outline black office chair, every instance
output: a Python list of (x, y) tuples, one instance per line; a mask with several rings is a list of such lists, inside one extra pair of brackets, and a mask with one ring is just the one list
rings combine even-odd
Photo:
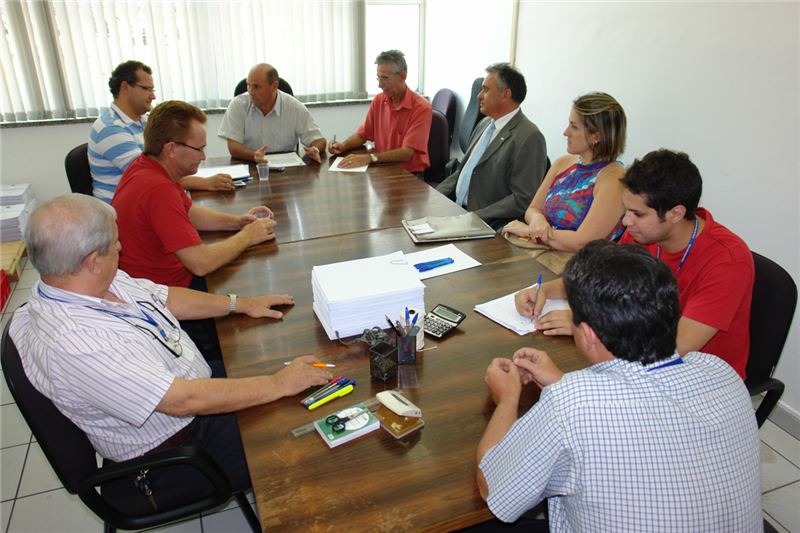
[(462, 120), (459, 135), (459, 141), (462, 152), (466, 152), (469, 145), (469, 141), (471, 134), (478, 122), (485, 117), (480, 111), (480, 104), (477, 97), (481, 90), (484, 78), (476, 78), (473, 83), (470, 98)]
[(780, 358), (789, 332), (797, 304), (797, 287), (791, 276), (780, 266), (769, 259), (753, 252), (755, 271), (749, 328), (750, 332), (750, 346), (746, 370), (747, 379), (745, 383), (751, 396), (767, 392), (756, 411), (756, 418), (759, 429), (767, 419), (782, 395), (785, 387), (783, 382), (771, 377)]
[(448, 136), (448, 127), (447, 120), (443, 114), (437, 110), (433, 110), (431, 127), (428, 144), (428, 152), (430, 160), (430, 166), (424, 171), (423, 175), (426, 183), (433, 184), (439, 183), (445, 178), (455, 171), (454, 167), (457, 163), (457, 159), (450, 159), (450, 144)]
[(456, 116), (456, 100), (455, 95), (452, 90), (444, 88), (437, 91), (431, 103), (433, 109), (442, 113), (446, 117), (448, 128), (448, 137), (451, 142), (452, 140), (454, 131)]
[[(65, 489), (71, 494), (77, 494), (86, 506), (105, 522), (104, 533), (114, 533), (118, 528), (129, 530), (155, 527), (217, 507), (234, 496), (254, 533), (262, 532), (262, 528), (244, 493), (249, 487), (249, 480), (235, 480), (233, 489), (224, 472), (206, 452), (197, 448), (186, 446), (171, 448), (118, 463), (111, 463), (98, 469), (95, 451), (86, 435), (54, 406), (51, 401), (36, 390), (25, 375), (19, 354), (8, 333), (10, 322), (5, 326), (0, 343), (0, 358), (6, 381), (19, 409), (32, 431), (43, 452)], [(141, 494), (129, 477), (141, 471), (176, 464), (191, 465), (206, 476), (208, 482), (155, 488), (154, 495), (158, 506), (155, 510), (150, 501)], [(95, 487), (101, 487), (100, 494)]]
[[(284, 79), (279, 77), (278, 85), (278, 89), (294, 97), (293, 91), (289, 83), (284, 80)], [(245, 78), (238, 83), (235, 89), (234, 93), (234, 97), (235, 97), (247, 91), (247, 82)]]
[(91, 172), (88, 157), (88, 143), (84, 143), (71, 150), (67, 155), (65, 159), (65, 169), (72, 192), (93, 196), (93, 190)]

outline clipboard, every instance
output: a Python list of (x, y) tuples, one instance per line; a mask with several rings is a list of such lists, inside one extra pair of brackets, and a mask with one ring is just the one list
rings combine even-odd
[(496, 232), (478, 216), (470, 212), (459, 215), (442, 217), (427, 216), (419, 219), (402, 221), (402, 225), (414, 243), (420, 243), (435, 242), (496, 237)]

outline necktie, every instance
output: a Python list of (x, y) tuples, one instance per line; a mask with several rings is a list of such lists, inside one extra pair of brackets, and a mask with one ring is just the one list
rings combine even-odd
[(469, 188), (472, 174), (477, 164), (483, 155), (495, 130), (495, 122), (493, 119), (488, 127), (476, 149), (473, 153), (467, 165), (462, 171), (457, 188), (456, 204), (460, 206), (464, 205)]

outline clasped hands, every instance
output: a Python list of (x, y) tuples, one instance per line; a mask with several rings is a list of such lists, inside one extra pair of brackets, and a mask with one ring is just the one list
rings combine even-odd
[(552, 228), (547, 222), (544, 216), (540, 214), (537, 214), (532, 217), (531, 223), (528, 225), (519, 221), (513, 221), (504, 226), (501, 233), (504, 234), (510, 233), (521, 237), (528, 236), (538, 244), (542, 244), (549, 245), (550, 241), (554, 237)]
[[(254, 159), (256, 163), (269, 163), (268, 159), (266, 156), (266, 152), (268, 148), (268, 145), (264, 145), (259, 149), (254, 152)], [(318, 163), (321, 163), (321, 156), (319, 150), (315, 147), (310, 147), (302, 146), (305, 152), (310, 158)]]
[(545, 352), (531, 348), (522, 348), (513, 354), (513, 359), (501, 358), (495, 358), (488, 368), (484, 379), (496, 406), (505, 400), (517, 401), (521, 393), (522, 386), (534, 383), (541, 388), (559, 381), (564, 374), (555, 364)]

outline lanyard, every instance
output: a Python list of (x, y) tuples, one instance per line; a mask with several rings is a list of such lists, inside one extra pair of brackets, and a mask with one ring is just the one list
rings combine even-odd
[(654, 367), (652, 367), (647, 369), (648, 372), (652, 371), (666, 367), (675, 365), (683, 363), (683, 358), (679, 357), (675, 359)]
[[(125, 313), (120, 313), (109, 310), (88, 306), (86, 308), (115, 317), (138, 329), (146, 331), (155, 337), (164, 346), (177, 357), (180, 357), (182, 350), (179, 343), (179, 336), (177, 341), (169, 336), (161, 325), (150, 315), (145, 310), (143, 306), (146, 302), (136, 301), (137, 306), (145, 318)], [(129, 322), (127, 319), (139, 320), (147, 323), (158, 331), (161, 337), (160, 339), (148, 328)], [(42, 290), (40, 285), (38, 288), (39, 295), (50, 300), (70, 305), (71, 303), (46, 295)], [(153, 310), (162, 316), (172, 327), (177, 328), (155, 305), (150, 304)], [(179, 350), (178, 352), (170, 344), (176, 345)], [(154, 294), (152, 296), (155, 302), (157, 299)]]
[[(699, 222), (695, 217), (695, 223), (692, 235), (683, 255), (675, 274), (676, 277), (685, 262), (694, 243), (698, 232)], [(660, 259), (661, 249), (660, 245), (657, 250), (657, 258)]]

